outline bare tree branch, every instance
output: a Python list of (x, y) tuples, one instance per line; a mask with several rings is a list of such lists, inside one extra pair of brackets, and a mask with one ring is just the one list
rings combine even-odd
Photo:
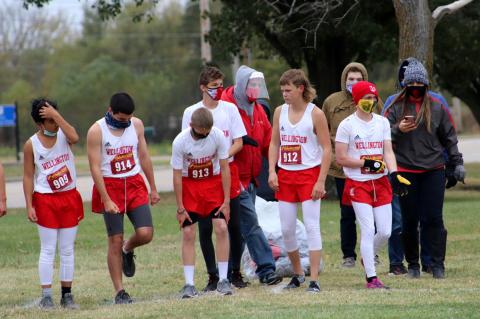
[(4, 54), (10, 58), (10, 63), (14, 65), (18, 62), (18, 58), (25, 50), (40, 49), (52, 50), (57, 40), (68, 36), (70, 30), (64, 17), (58, 16), (50, 16), (37, 9), (28, 11), (22, 9), (21, 5), (0, 5), (0, 37), (3, 39), (0, 42), (0, 54)]
[(446, 5), (440, 6), (435, 9), (432, 14), (432, 18), (433, 18), (435, 24), (436, 24), (447, 14), (451, 14), (462, 8), (472, 2), (474, 0), (459, 0)]
[[(342, 13), (340, 17), (335, 17), (339, 8), (345, 5), (346, 1), (342, 0), (305, 1), (290, 0), (263, 0), (261, 1), (276, 12), (276, 16), (272, 22), (273, 28), (282, 29), (282, 32), (290, 32), (303, 34), (306, 46), (311, 46), (313, 41), (313, 48), (316, 48), (317, 44), (318, 33), (322, 30), (322, 26), (326, 26), (329, 24), (332, 26), (337, 27), (354, 8), (358, 5), (360, 0), (356, 0)], [(310, 45), (307, 43), (311, 40)]]

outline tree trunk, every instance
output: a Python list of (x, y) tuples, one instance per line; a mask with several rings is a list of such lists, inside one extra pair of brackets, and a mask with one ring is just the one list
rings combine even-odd
[(305, 49), (304, 52), (305, 62), (308, 72), (309, 79), (317, 92), (317, 97), (315, 101), (316, 105), (321, 106), (326, 97), (333, 93), (341, 90), (341, 75), (344, 68), (350, 61), (345, 56), (345, 39), (336, 37), (327, 40), (322, 50)]
[(480, 107), (477, 106), (480, 105), (480, 97), (475, 89), (470, 89), (470, 88), (461, 93), (457, 95), (463, 102), (467, 104), (478, 124), (479, 123), (480, 125)]
[(395, 10), (399, 29), (399, 62), (409, 57), (414, 57), (421, 61), (425, 66), (430, 75), (432, 75), (433, 61), (434, 22), (427, 0), (393, 0)]

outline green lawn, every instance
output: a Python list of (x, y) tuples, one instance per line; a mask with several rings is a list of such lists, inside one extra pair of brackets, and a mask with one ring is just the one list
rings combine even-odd
[[(180, 258), (180, 247), (181, 237), (174, 216), (175, 209), (173, 194), (163, 194), (161, 206), (154, 208), (155, 237), (152, 243), (136, 251), (137, 273), (133, 278), (125, 279), (125, 288), (136, 300), (135, 304), (124, 306), (112, 306), (113, 292), (106, 264), (106, 239), (102, 217), (88, 213), (81, 224), (76, 245), (76, 266), (74, 294), (82, 310), (74, 311), (55, 310), (48, 312), (41, 311), (34, 305), (40, 294), (37, 270), (39, 247), (38, 238), (35, 226), (26, 220), (24, 212), (19, 210), (10, 210), (7, 216), (0, 219), (0, 318), (49, 318), (53, 316), (61, 318), (174, 318), (198, 317), (219, 318), (376, 318), (479, 318), (480, 297), (480, 233), (477, 213), (480, 209), (480, 196), (475, 191), (449, 191), (445, 207), (445, 220), (449, 231), (447, 261), (447, 280), (434, 280), (426, 274), (419, 280), (387, 276), (388, 266), (386, 250), (381, 253), (382, 264), (379, 268), (379, 277), (393, 289), (387, 291), (366, 291), (360, 266), (347, 270), (340, 268), (339, 217), (337, 202), (327, 201), (323, 202), (321, 220), (326, 266), (321, 278), (322, 293), (312, 296), (303, 291), (284, 292), (278, 287), (264, 287), (255, 282), (251, 286), (228, 297), (208, 295), (192, 300), (178, 300), (178, 292), (183, 285), (183, 274)], [(202, 257), (197, 259), (196, 284), (198, 288), (203, 288), (206, 278)], [(54, 285), (54, 299), (58, 303), (60, 287), (57, 280)], [(132, 231), (128, 222), (127, 233)], [(55, 274), (58, 279), (58, 265)]]

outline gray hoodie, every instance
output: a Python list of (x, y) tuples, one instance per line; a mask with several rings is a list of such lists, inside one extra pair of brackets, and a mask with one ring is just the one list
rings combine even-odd
[(249, 117), (253, 117), (253, 107), (254, 103), (250, 103), (246, 94), (246, 90), (249, 79), (252, 73), (257, 71), (247, 66), (242, 65), (237, 71), (235, 78), (234, 97), (237, 103), (238, 107), (246, 112)]

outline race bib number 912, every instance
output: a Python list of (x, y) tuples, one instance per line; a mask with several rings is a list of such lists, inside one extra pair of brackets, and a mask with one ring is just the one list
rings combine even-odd
[(282, 145), (280, 151), (281, 160), (281, 164), (286, 165), (291, 165), (302, 164), (301, 151), (301, 145)]

